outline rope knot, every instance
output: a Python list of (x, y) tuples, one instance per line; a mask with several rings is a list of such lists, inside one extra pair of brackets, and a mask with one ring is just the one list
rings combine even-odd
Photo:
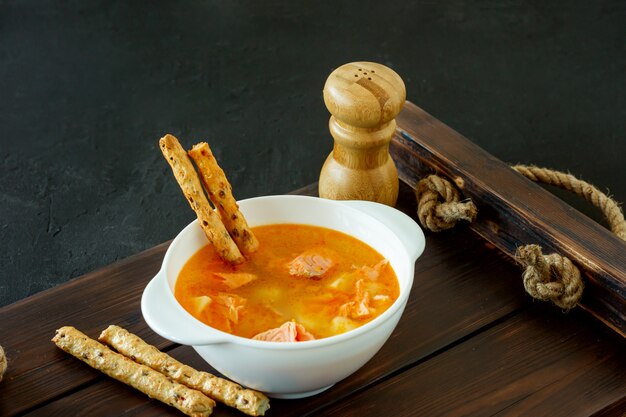
[(447, 180), (435, 175), (431, 175), (421, 180), (420, 180), (415, 191), (416, 197), (418, 201), (418, 216), (422, 225), (432, 231), (436, 232), (452, 228), (460, 220), (465, 220), (470, 222), (476, 219), (477, 212), (477, 208), (471, 200), (459, 202), (459, 194), (456, 188)]
[(566, 257), (556, 254), (543, 255), (541, 247), (537, 245), (526, 245), (518, 248), (515, 255), (515, 260), (524, 267), (523, 278), (524, 286), (528, 294), (537, 299), (545, 301), (551, 301), (556, 305), (567, 310), (575, 307), (582, 295), (584, 286), (578, 268)]

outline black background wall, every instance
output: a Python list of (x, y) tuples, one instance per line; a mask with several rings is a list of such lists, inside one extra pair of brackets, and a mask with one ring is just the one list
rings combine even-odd
[[(158, 138), (167, 132), (177, 135), (187, 147), (202, 139), (210, 142), (239, 198), (285, 192), (317, 180), (319, 170), (332, 145), (321, 93), (326, 76), (337, 66), (355, 60), (372, 60), (392, 67), (405, 79), (408, 98), (505, 161), (529, 163), (570, 171), (612, 193), (618, 201), (626, 201), (626, 3), (606, 1), (486, 1), (358, 2), (194, 1), (133, 2), (21, 0), (0, 2), (0, 237), (0, 305), (4, 305), (172, 238), (193, 217), (157, 147)], [(595, 217), (593, 210), (571, 198), (571, 202)]]

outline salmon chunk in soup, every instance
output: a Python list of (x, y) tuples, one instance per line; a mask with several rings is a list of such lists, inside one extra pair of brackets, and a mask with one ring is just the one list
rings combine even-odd
[(398, 280), (389, 262), (367, 244), (344, 233), (320, 227), (295, 224), (277, 224), (252, 228), (260, 243), (258, 251), (248, 256), (246, 262), (234, 265), (221, 261), (213, 247), (206, 245), (189, 259), (179, 274), (175, 287), (175, 297), (189, 313), (209, 326), (238, 336), (270, 341), (301, 341), (328, 337), (354, 329), (374, 319), (392, 305), (399, 295)]

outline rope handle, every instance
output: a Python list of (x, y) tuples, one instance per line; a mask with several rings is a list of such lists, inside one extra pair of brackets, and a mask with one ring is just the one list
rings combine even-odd
[(519, 165), (515, 165), (511, 167), (524, 176), (532, 181), (542, 183), (559, 187), (583, 197), (587, 201), (596, 207), (600, 209), (608, 222), (611, 231), (620, 238), (626, 241), (626, 222), (622, 211), (616, 201), (611, 198), (594, 186), (567, 173), (534, 166)]
[[(565, 310), (573, 308), (581, 298), (584, 287), (580, 272), (570, 259), (555, 253), (544, 256), (539, 245), (525, 245), (518, 248), (515, 255), (515, 260), (524, 267), (523, 280), (526, 293), (539, 300), (550, 301)], [(418, 182), (415, 192), (418, 203), (417, 213), (421, 224), (430, 231), (437, 232), (451, 228), (460, 220), (474, 221), (479, 211), (471, 200), (460, 201), (459, 192), (451, 182), (436, 175), (431, 175)], [(626, 241), (626, 223), (622, 210), (614, 200), (592, 185), (569, 174), (545, 168), (522, 165), (514, 165), (513, 169), (530, 180), (556, 186), (577, 194), (601, 210), (608, 222), (612, 232), (622, 239)]]

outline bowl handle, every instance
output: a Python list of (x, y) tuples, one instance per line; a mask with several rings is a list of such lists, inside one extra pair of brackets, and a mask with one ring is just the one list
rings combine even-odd
[(410, 257), (415, 261), (423, 253), (425, 245), (425, 238), (422, 229), (411, 217), (396, 209), (380, 203), (358, 200), (346, 200), (340, 202), (372, 216), (387, 226), (400, 240), (405, 247)]
[(163, 337), (169, 340), (180, 344), (197, 346), (213, 344), (226, 343), (225, 338), (221, 337), (220, 332), (204, 324), (187, 313), (175, 300), (167, 283), (164, 270), (162, 268), (148, 284), (143, 293), (141, 301), (141, 308), (144, 319), (150, 328)]

